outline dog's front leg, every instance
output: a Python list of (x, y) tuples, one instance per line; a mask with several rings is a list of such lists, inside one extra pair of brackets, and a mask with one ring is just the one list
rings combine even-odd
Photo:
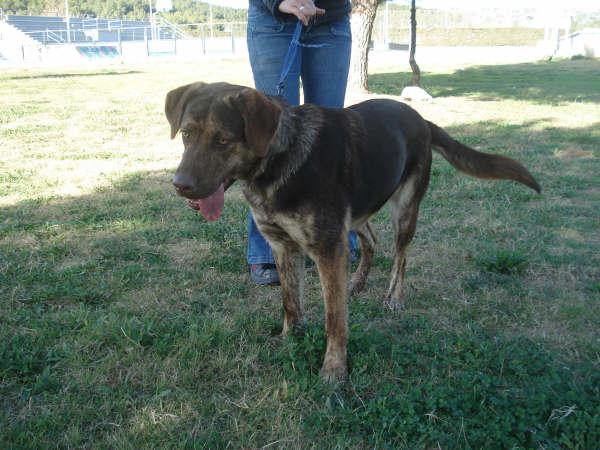
[(291, 331), (301, 331), (303, 325), (303, 290), (304, 270), (305, 266), (304, 261), (304, 255), (296, 245), (272, 245), (273, 250), (280, 279), (284, 312), (284, 319), (282, 335), (286, 335)]
[(347, 290), (347, 275), (348, 251), (345, 239), (340, 241), (334, 250), (325, 252), (315, 258), (323, 291), (327, 340), (327, 348), (321, 372), (321, 376), (328, 381), (343, 381), (347, 375), (347, 351), (348, 329)]

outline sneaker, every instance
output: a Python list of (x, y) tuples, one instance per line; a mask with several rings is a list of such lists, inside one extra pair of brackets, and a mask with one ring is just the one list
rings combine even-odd
[(253, 282), (258, 285), (263, 286), (280, 285), (280, 280), (279, 275), (276, 266), (273, 264), (251, 264), (250, 267), (250, 277)]

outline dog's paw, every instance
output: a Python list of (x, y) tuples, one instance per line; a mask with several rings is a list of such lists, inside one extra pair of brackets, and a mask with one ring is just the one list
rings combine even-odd
[(323, 380), (329, 383), (341, 383), (347, 380), (347, 369), (345, 365), (341, 364), (336, 365), (328, 364), (324, 363), (324, 364), (320, 371), (320, 375)]
[(290, 335), (297, 336), (302, 336), (305, 334), (307, 325), (305, 320), (299, 320), (288, 325), (284, 320), (283, 330), (279, 336), (283, 338)]
[(385, 298), (383, 301), (383, 307), (391, 311), (396, 314), (399, 314), (405, 309), (404, 302), (401, 300), (393, 298)]

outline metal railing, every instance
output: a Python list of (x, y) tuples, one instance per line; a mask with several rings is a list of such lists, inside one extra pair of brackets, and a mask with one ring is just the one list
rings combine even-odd
[[(21, 31), (26, 35), (45, 44), (50, 44), (70, 42), (82, 42), (116, 40), (108, 38), (102, 38), (102, 34), (110, 35), (111, 34), (127, 36), (124, 40), (141, 40), (150, 39), (154, 40), (169, 39), (193, 39), (201, 36), (186, 32), (184, 27), (173, 24), (161, 18), (152, 23), (141, 26), (126, 26), (122, 20), (102, 20), (104, 26), (100, 26), (100, 21), (96, 19), (88, 19), (76, 24), (71, 23), (70, 29), (45, 29)], [(199, 28), (203, 28), (204, 24), (192, 24)], [(206, 31), (199, 34), (207, 35)]]
[(56, 51), (52, 48), (68, 44), (72, 45), (84, 52), (86, 48), (101, 47), (105, 45), (116, 48), (116, 54), (130, 58), (138, 58), (144, 53), (148, 56), (178, 55), (186, 57), (194, 55), (225, 54), (233, 54), (245, 48), (245, 38), (246, 22), (199, 23), (176, 25), (157, 20), (153, 32), (152, 24), (148, 23), (144, 26), (124, 26), (126, 21), (86, 19), (77, 21), (67, 30), (58, 25), (50, 24), (48, 29), (19, 30), (20, 38), (11, 39), (10, 43), (13, 48), (9, 60), (27, 62), (40, 62), (69, 54), (61, 51)]
[[(66, 39), (62, 37), (62, 32), (54, 32), (56, 31), (46, 29), (44, 33), (44, 42), (43, 40), (44, 45), (46, 45), (50, 42), (55, 43), (65, 43)], [(28, 34), (30, 33), (26, 33), (24, 34)]]
[(228, 37), (233, 34), (238, 37), (245, 37), (247, 22), (217, 22), (209, 23), (204, 22), (200, 23), (191, 23), (179, 24), (178, 27), (184, 30), (188, 36), (199, 37), (203, 36), (206, 37)]
[(111, 20), (105, 23), (105, 27), (99, 27), (97, 19), (90, 19), (77, 26), (71, 26), (69, 30), (65, 29), (46, 29), (23, 31), (22, 33), (44, 45), (61, 44), (69, 42), (76, 43), (128, 41), (185, 39), (200, 39), (204, 41), (210, 38), (228, 38), (232, 40), (236, 38), (245, 37), (246, 27), (246, 22), (228, 22), (208, 24), (204, 23), (196, 23), (176, 25), (162, 19), (157, 20), (155, 24), (149, 24), (145, 26), (123, 26), (123, 20)]
[[(65, 30), (37, 30), (22, 32), (26, 35), (40, 42), (45, 45), (54, 44), (61, 44), (69, 42), (75, 43), (98, 42), (108, 42), (121, 40), (130, 41), (135, 41), (152, 40), (152, 30), (150, 25), (138, 27), (121, 27), (89, 28), (85, 29), (81, 28), (71, 28), (69, 31)], [(169, 28), (158, 27), (155, 37), (156, 40), (169, 39), (173, 39), (174, 35)], [(94, 31), (95, 39), (89, 34)], [(107, 33), (103, 38), (102, 33)]]
[(175, 24), (160, 16), (155, 16), (156, 20), (156, 25), (160, 28), (165, 28), (169, 29), (176, 38), (181, 39), (189, 39), (192, 37), (186, 33), (181, 26)]

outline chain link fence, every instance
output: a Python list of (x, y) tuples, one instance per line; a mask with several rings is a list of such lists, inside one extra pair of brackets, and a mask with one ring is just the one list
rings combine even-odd
[[(561, 35), (568, 34), (581, 20), (581, 16), (575, 12), (559, 12), (542, 9), (488, 8), (474, 7), (470, 9), (460, 8), (430, 9), (417, 7), (417, 45), (432, 46), (533, 46), (548, 38), (550, 29), (559, 30)], [(410, 7), (386, 2), (379, 7), (373, 29), (372, 40), (377, 44), (391, 45), (408, 43), (410, 32)]]

